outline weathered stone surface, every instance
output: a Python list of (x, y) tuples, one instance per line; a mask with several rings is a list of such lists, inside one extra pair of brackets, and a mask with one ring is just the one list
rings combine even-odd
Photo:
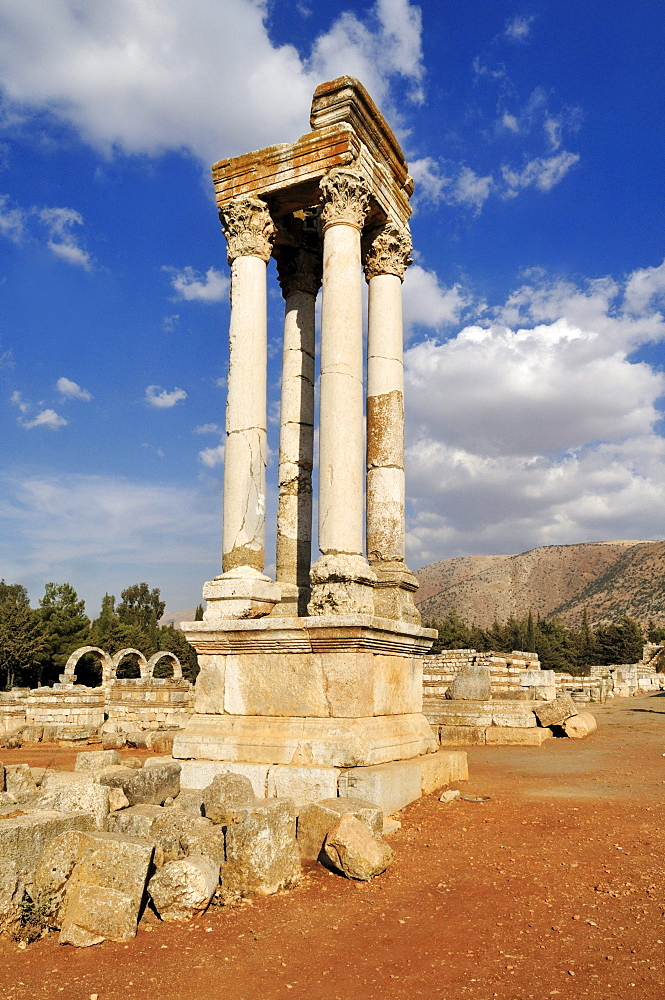
[(196, 855), (166, 863), (150, 880), (148, 889), (156, 910), (161, 919), (168, 922), (183, 921), (189, 920), (206, 909), (219, 883), (220, 862), (203, 855)]
[(101, 738), (103, 752), (114, 752), (121, 749), (127, 745), (127, 738), (125, 733), (120, 731), (103, 732)]
[(104, 938), (119, 941), (129, 940), (136, 934), (136, 926), (153, 852), (152, 843), (136, 838), (129, 838), (110, 834), (98, 834), (96, 845), (90, 848), (75, 865), (66, 887), (64, 911), (62, 918), (61, 943), (92, 944)]
[(163, 807), (150, 804), (140, 804), (123, 809), (119, 812), (109, 816), (107, 823), (109, 832), (120, 834), (130, 837), (150, 838), (153, 824), (157, 818), (163, 815), (165, 811)]
[(48, 769), (46, 767), (36, 766), (30, 766), (30, 771), (35, 782), (35, 783), (39, 788), (41, 786)]
[(63, 787), (89, 785), (95, 783), (96, 777), (94, 772), (90, 771), (78, 772), (46, 769), (40, 788), (42, 793), (50, 792)]
[(10, 934), (16, 929), (20, 921), (21, 913), (21, 905), (25, 891), (25, 885), (17, 870), (16, 864), (9, 859), (0, 860), (0, 934), (6, 933)]
[(528, 707), (521, 709), (514, 705), (502, 708), (498, 702), (492, 709), (492, 725), (509, 728), (531, 728), (537, 726), (537, 720), (533, 710)]
[(127, 784), (136, 773), (137, 769), (124, 766), (125, 765), (111, 765), (99, 771), (93, 772), (98, 783), (105, 785), (110, 788), (119, 788), (124, 789)]
[(205, 817), (196, 817), (177, 809), (169, 808), (163, 810), (160, 816), (156, 817), (151, 827), (150, 836), (161, 849), (160, 860), (165, 863), (194, 854), (203, 854), (213, 858), (220, 866), (224, 860), (225, 850), (224, 834), (221, 827)]
[(65, 813), (53, 810), (36, 809), (26, 812), (15, 810), (19, 815), (0, 815), (0, 860), (9, 860), (15, 863), (18, 873), (27, 884), (31, 884), (36, 866), (47, 844), (60, 834), (71, 830), (90, 831), (94, 829), (94, 818), (90, 813), (75, 812)]
[(16, 764), (6, 765), (5, 770), (5, 789), (14, 797), (15, 801), (19, 803), (28, 801), (36, 796), (39, 791), (32, 775), (28, 764)]
[(556, 697), (553, 701), (545, 702), (534, 709), (537, 718), (541, 726), (548, 727), (555, 725), (560, 726), (569, 718), (578, 714), (578, 710), (570, 695), (563, 693)]
[(349, 813), (344, 813), (327, 836), (324, 848), (325, 854), (333, 864), (349, 878), (365, 881), (369, 880), (384, 872), (393, 858), (393, 851), (381, 838), (372, 833), (368, 826)]
[(39, 742), (42, 740), (44, 732), (44, 726), (37, 724), (29, 724), (21, 728), (21, 736), (25, 742)]
[(50, 788), (40, 797), (40, 806), (65, 812), (82, 812), (90, 814), (94, 817), (95, 825), (99, 830), (106, 829), (106, 820), (109, 813), (109, 788), (96, 783), (77, 783), (58, 787)]
[(195, 789), (187, 789), (183, 787), (174, 801), (174, 807), (194, 816), (201, 816), (203, 813), (203, 790)]
[(134, 769), (135, 770), (142, 768), (143, 762), (141, 758), (137, 756), (123, 756), (121, 759), (121, 765), (125, 767)]
[(443, 792), (439, 799), (439, 801), (445, 804), (450, 804), (461, 796), (459, 790), (452, 790), (450, 789)]
[(243, 775), (249, 778), (256, 796), (262, 798), (266, 796), (267, 780), (269, 765), (257, 763), (235, 762), (212, 760), (181, 760), (181, 788), (188, 789), (205, 789), (213, 780), (217, 774), (232, 773)]
[(109, 790), (109, 810), (112, 812), (124, 809), (129, 806), (129, 801), (121, 787), (111, 787)]
[(176, 797), (180, 790), (180, 765), (174, 762), (146, 766), (135, 772), (124, 788), (125, 793), (131, 805), (146, 803), (159, 805), (169, 797)]
[(481, 664), (468, 664), (461, 669), (445, 693), (446, 700), (469, 700), (482, 701), (489, 700), (491, 696), (491, 684), (489, 667)]
[(96, 833), (72, 830), (61, 834), (49, 842), (42, 853), (35, 869), (32, 893), (34, 898), (39, 900), (43, 913), (50, 917), (50, 927), (60, 929), (66, 887), (75, 865), (87, 851), (95, 845)]
[(451, 725), (442, 725), (438, 727), (439, 741), (442, 746), (471, 745), (485, 744), (486, 740), (485, 735), (487, 727), (481, 726)]
[(340, 774), (338, 785), (340, 796), (351, 796), (375, 803), (387, 814), (398, 811), (421, 796), (421, 767), (418, 759), (392, 762), (368, 767), (357, 767), (346, 770)]
[(268, 797), (290, 798), (298, 806), (310, 802), (314, 802), (324, 798), (334, 797), (337, 792), (339, 769), (333, 768), (312, 767), (292, 765), (275, 765), (270, 768), (268, 775)]
[(169, 731), (159, 731), (153, 734), (151, 741), (151, 749), (160, 754), (171, 754), (175, 738), (178, 734), (179, 730), (173, 730)]
[(584, 711), (565, 720), (563, 724), (563, 729), (568, 737), (576, 739), (581, 739), (586, 737), (596, 730), (597, 724), (594, 716), (589, 712)]
[(350, 797), (331, 798), (307, 805), (299, 811), (297, 822), (297, 843), (301, 858), (309, 860), (319, 860), (326, 836), (338, 822), (341, 815), (348, 813), (365, 823), (377, 836), (383, 832), (383, 812), (379, 807), (372, 803)]
[(300, 880), (300, 858), (296, 841), (295, 809), (289, 800), (271, 799), (238, 808), (229, 814), (226, 838), (226, 861), (222, 869), (222, 883), (225, 889), (231, 893), (268, 895), (276, 892), (280, 889), (293, 887)]
[(244, 805), (255, 800), (252, 784), (247, 777), (229, 772), (229, 773), (217, 775), (203, 793), (203, 805), (205, 816), (214, 823), (226, 824), (229, 809)]
[(468, 773), (467, 758), (465, 752), (441, 750), (435, 753), (423, 755), (419, 760), (421, 771), (421, 790), (423, 795), (428, 794), (439, 788), (454, 781), (468, 779)]
[(531, 728), (512, 728), (490, 727), (485, 730), (485, 743), (495, 745), (521, 745), (538, 746), (552, 736), (552, 731), (548, 728), (535, 727)]
[(8, 792), (4, 791), (0, 791), (0, 808), (12, 806), (16, 805), (16, 800), (12, 794)]
[(4, 764), (0, 761), (0, 791), (6, 791), (5, 780), (5, 769)]
[(82, 752), (77, 755), (75, 765), (75, 771), (100, 770), (120, 763), (120, 757), (116, 750), (112, 749), (107, 750)]

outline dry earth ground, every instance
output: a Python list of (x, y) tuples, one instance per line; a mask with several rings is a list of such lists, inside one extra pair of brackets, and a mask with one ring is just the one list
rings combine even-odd
[[(403, 828), (391, 837), (397, 858), (386, 874), (369, 884), (356, 884), (311, 865), (299, 889), (232, 908), (210, 910), (193, 925), (162, 925), (150, 913), (144, 916), (136, 939), (127, 946), (108, 942), (86, 950), (59, 945), (55, 933), (21, 951), (14, 942), (0, 942), (0, 997), (11, 1000), (66, 997), (75, 1000), (207, 1000), (287, 997), (291, 1000), (398, 1000), (421, 996), (446, 1000), (509, 1000), (556, 997), (567, 998), (662, 1000), (665, 992), (665, 848), (663, 833), (665, 785), (665, 695), (620, 701), (596, 710), (600, 729), (586, 741), (550, 740), (541, 748), (469, 748), (471, 780), (460, 785), (463, 794), (489, 794), (490, 801), (441, 804), (433, 794), (403, 811)], [(6, 762), (25, 760), (42, 764), (57, 756), (52, 747), (1, 753)], [(72, 766), (74, 753), (60, 750), (57, 766)]]

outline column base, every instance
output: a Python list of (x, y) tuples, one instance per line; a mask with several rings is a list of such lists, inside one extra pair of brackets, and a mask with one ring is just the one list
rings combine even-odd
[(282, 589), (268, 577), (249, 566), (240, 566), (224, 573), (213, 580), (205, 583), (203, 587), (203, 597), (208, 604), (203, 616), (203, 621), (215, 621), (219, 619), (246, 619), (261, 618), (270, 614), (280, 599)]
[(374, 615), (374, 589), (377, 579), (376, 575), (364, 558), (360, 555), (336, 553), (322, 555), (311, 568), (310, 577), (312, 589), (308, 610), (309, 616), (334, 615)]
[(421, 624), (421, 615), (414, 603), (413, 594), (418, 588), (418, 581), (402, 561), (393, 562), (374, 562), (370, 565), (377, 577), (374, 595), (375, 614), (381, 617), (417, 624)]

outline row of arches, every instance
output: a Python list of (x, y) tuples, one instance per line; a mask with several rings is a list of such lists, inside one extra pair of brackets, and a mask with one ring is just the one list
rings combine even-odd
[(68, 659), (61, 679), (63, 683), (73, 684), (77, 682), (76, 669), (79, 662), (84, 656), (91, 656), (97, 660), (101, 668), (101, 682), (103, 686), (112, 682), (118, 678), (118, 671), (124, 660), (133, 661), (138, 670), (140, 679), (149, 679), (154, 678), (154, 671), (157, 663), (166, 663), (171, 665), (173, 680), (182, 680), (182, 670), (180, 662), (176, 655), (168, 651), (160, 651), (147, 658), (139, 650), (132, 648), (124, 648), (113, 654), (109, 654), (99, 647), (93, 646), (85, 646), (79, 648), (72, 653)]

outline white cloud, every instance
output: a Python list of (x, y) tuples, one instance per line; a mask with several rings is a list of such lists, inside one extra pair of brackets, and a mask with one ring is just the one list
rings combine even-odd
[(92, 259), (88, 253), (79, 246), (75, 235), (72, 231), (73, 226), (83, 224), (83, 219), (79, 212), (73, 209), (56, 207), (52, 208), (44, 208), (38, 211), (38, 216), (49, 232), (48, 247), (54, 254), (72, 265), (81, 267), (89, 271), (92, 266)]
[(544, 192), (549, 191), (562, 180), (572, 166), (579, 162), (580, 158), (579, 154), (563, 151), (557, 155), (550, 157), (538, 157), (531, 160), (519, 171), (506, 166), (502, 167), (502, 175), (506, 185), (505, 197), (514, 197), (521, 188), (535, 187)]
[(14, 242), (18, 243), (23, 239), (25, 231), (25, 214), (21, 208), (11, 206), (9, 196), (5, 195), (0, 195), (0, 234)]
[(164, 270), (170, 273), (171, 284), (179, 298), (189, 301), (198, 301), (211, 303), (223, 300), (228, 294), (230, 284), (228, 277), (214, 267), (210, 267), (204, 275), (189, 266), (180, 271), (165, 266)]
[(207, 434), (211, 433), (223, 435), (225, 430), (219, 425), (215, 423), (205, 423), (207, 424), (200, 425), (196, 427), (194, 432), (200, 434)]
[(14, 391), (10, 398), (10, 402), (12, 405), (17, 406), (22, 414), (27, 414), (30, 409), (30, 404), (22, 398), (22, 394), (18, 391)]
[(421, 99), (422, 64), (420, 9), (408, 0), (379, 0), (361, 16), (343, 13), (325, 33), (314, 39), (309, 57), (302, 58), (293, 45), (274, 45), (267, 32), (268, 4), (260, 0), (160, 0), (160, 4), (147, 4), (142, 0), (98, 0), (92, 5), (72, 0), (6, 0), (0, 13), (0, 81), (15, 110), (46, 109), (74, 127), (88, 143), (109, 154), (116, 147), (128, 153), (153, 155), (167, 149), (189, 149), (207, 165), (215, 159), (279, 141), (294, 139), (305, 130), (311, 95), (317, 83), (345, 72), (360, 77), (384, 108), (390, 107), (390, 82), (397, 77), (410, 84), (413, 100)]
[(460, 205), (480, 211), (493, 189), (495, 183), (492, 176), (480, 176), (466, 165), (448, 163), (444, 165), (439, 163), (431, 157), (422, 157), (412, 161), (409, 166), (410, 172), (414, 179), (414, 202), (416, 209), (419, 203), (437, 204), (442, 201), (452, 205)]
[(522, 551), (533, 546), (607, 538), (662, 538), (662, 511), (665, 500), (665, 440), (657, 430), (662, 411), (657, 407), (665, 392), (665, 374), (645, 362), (630, 359), (640, 345), (665, 339), (665, 318), (653, 305), (665, 291), (665, 265), (633, 272), (623, 283), (607, 277), (577, 286), (571, 282), (550, 282), (536, 273), (501, 306), (483, 312), (494, 317), (492, 324), (465, 326), (454, 338), (417, 343), (405, 352), (408, 482), (412, 517), (409, 534), (410, 557), (414, 565), (457, 554)]
[(534, 16), (515, 15), (507, 22), (503, 35), (511, 41), (522, 43), (526, 41), (530, 33), (531, 25), (535, 19)]
[(170, 408), (176, 405), (178, 402), (183, 401), (187, 398), (187, 393), (179, 387), (169, 391), (157, 385), (151, 385), (146, 388), (145, 394), (145, 398), (149, 405), (158, 408)]
[(223, 465), (224, 457), (224, 451), (225, 445), (222, 443), (217, 446), (204, 449), (199, 452), (199, 459), (207, 468), (214, 468)]
[(448, 288), (442, 287), (435, 272), (427, 270), (416, 263), (407, 269), (403, 286), (403, 302), (404, 324), (407, 333), (417, 326), (423, 326), (433, 329), (439, 329), (457, 322), (463, 309), (470, 304), (470, 300), (462, 291), (459, 285)]
[(31, 429), (37, 427), (44, 427), (50, 430), (55, 431), (68, 424), (67, 419), (57, 414), (53, 409), (48, 408), (39, 412), (34, 419), (21, 421), (21, 426), (27, 429)]
[(83, 388), (75, 382), (65, 377), (60, 377), (56, 383), (56, 387), (61, 396), (71, 399), (76, 399), (84, 401), (89, 401), (93, 398), (90, 392)]

